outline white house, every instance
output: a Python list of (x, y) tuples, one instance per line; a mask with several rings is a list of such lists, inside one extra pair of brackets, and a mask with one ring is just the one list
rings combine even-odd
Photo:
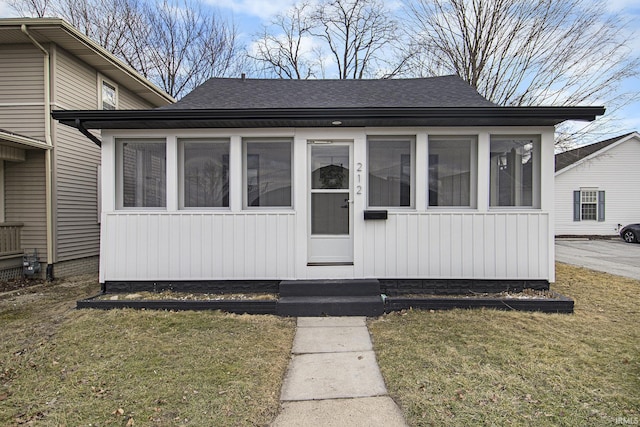
[(555, 230), (557, 236), (588, 235), (617, 235), (618, 226), (640, 222), (640, 200), (638, 196), (640, 185), (640, 169), (637, 164), (640, 157), (640, 134), (633, 132), (557, 154), (555, 169)]
[(176, 104), (152, 110), (125, 111), (55, 111), (53, 116), (76, 129), (102, 129), (102, 227), (100, 281), (104, 284), (181, 284), (234, 282), (253, 283), (309, 279), (379, 279), (392, 286), (410, 286), (427, 281), (454, 286), (462, 281), (470, 288), (491, 282), (506, 284), (554, 281), (554, 125), (566, 120), (593, 120), (605, 110), (601, 107), (499, 107), (486, 100), (457, 76), (423, 79), (389, 80), (287, 80), (211, 79)]

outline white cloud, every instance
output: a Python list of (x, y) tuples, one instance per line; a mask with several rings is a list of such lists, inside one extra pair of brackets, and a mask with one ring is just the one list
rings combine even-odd
[(284, 11), (296, 3), (296, 0), (271, 0), (267, 1), (263, 0), (205, 0), (205, 2), (220, 9), (228, 9), (237, 14), (242, 14), (257, 17), (261, 19), (266, 20), (279, 13)]

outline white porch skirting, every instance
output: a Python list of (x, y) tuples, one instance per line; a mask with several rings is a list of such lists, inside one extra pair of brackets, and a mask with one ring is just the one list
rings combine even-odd
[(523, 279), (539, 279), (553, 281), (553, 244), (550, 240), (549, 214), (545, 212), (389, 212), (387, 220), (364, 220), (361, 213), (355, 215), (354, 232), (354, 266), (307, 266), (307, 221), (294, 212), (263, 212), (123, 212), (103, 213), (102, 220), (100, 281), (137, 280), (268, 280), (303, 279), (318, 277), (365, 278), (493, 279), (500, 280)]

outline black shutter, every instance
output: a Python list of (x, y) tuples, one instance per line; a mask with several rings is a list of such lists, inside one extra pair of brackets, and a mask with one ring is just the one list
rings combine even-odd
[(605, 221), (605, 191), (598, 191), (598, 221), (601, 222)]
[(573, 214), (573, 221), (580, 221), (581, 219), (580, 198), (580, 191), (574, 191), (573, 194), (573, 207), (574, 205)]

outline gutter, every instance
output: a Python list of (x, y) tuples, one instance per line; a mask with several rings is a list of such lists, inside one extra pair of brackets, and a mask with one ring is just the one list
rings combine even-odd
[(21, 24), (21, 31), (29, 38), (33, 45), (39, 49), (44, 55), (44, 108), (45, 142), (48, 148), (45, 152), (45, 193), (46, 215), (46, 234), (47, 258), (46, 279), (51, 282), (54, 278), (53, 273), (54, 244), (53, 215), (52, 160), (52, 150), (53, 146), (52, 142), (51, 133), (52, 128), (51, 123), (51, 79), (50, 70), (51, 62), (49, 53), (29, 32), (26, 24)]
[[(604, 107), (594, 107), (369, 107), (309, 108), (188, 109), (170, 108), (143, 110), (59, 110), (51, 112), (54, 118), (64, 124), (73, 127), (80, 121), (85, 129), (128, 129), (188, 127), (216, 127), (216, 123), (222, 123), (223, 127), (230, 127), (228, 122), (232, 121), (240, 127), (256, 127), (256, 123), (262, 127), (286, 126), (297, 121), (317, 121), (316, 126), (374, 126), (370, 122), (381, 120), (418, 125), (420, 121), (425, 125), (458, 125), (465, 122), (469, 125), (484, 126), (497, 124), (496, 121), (508, 125), (554, 125), (567, 120), (593, 121), (598, 116), (605, 113)], [(402, 126), (409, 124), (395, 124)]]

